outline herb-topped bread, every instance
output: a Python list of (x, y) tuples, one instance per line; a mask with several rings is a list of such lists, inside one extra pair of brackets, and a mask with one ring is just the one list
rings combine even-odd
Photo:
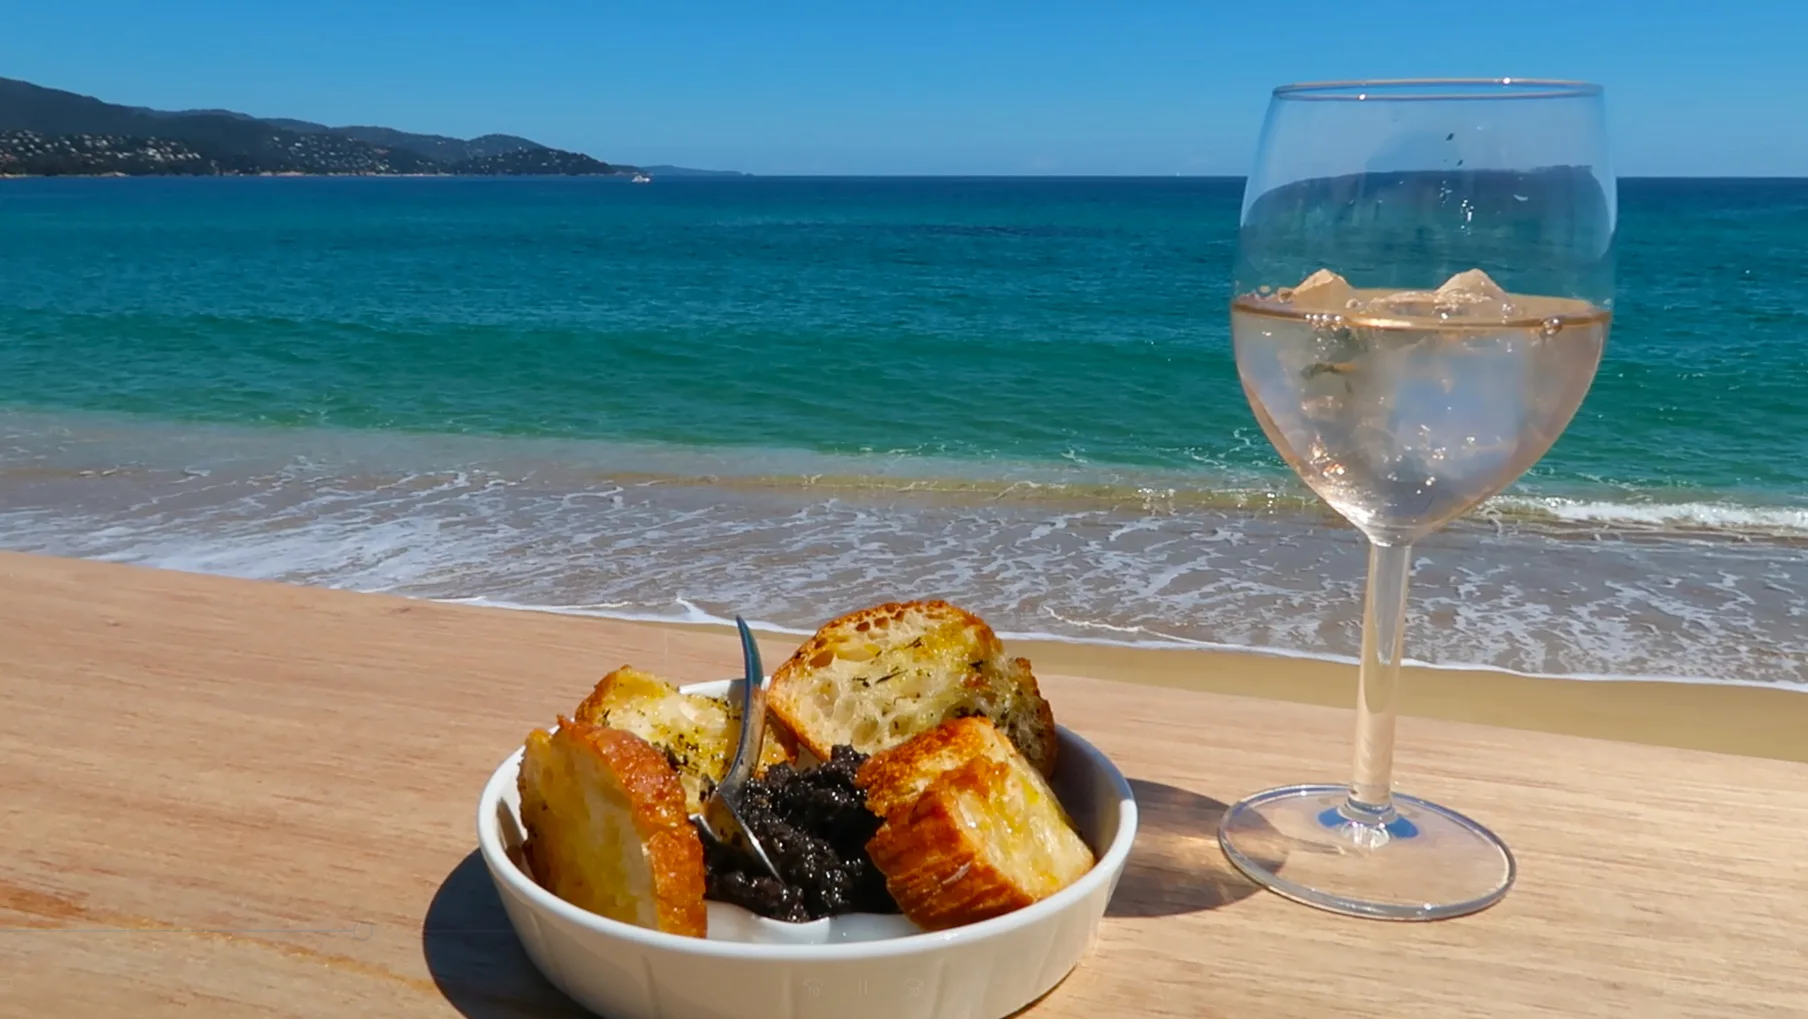
[[(576, 710), (576, 721), (632, 732), (664, 753), (683, 786), (689, 813), (699, 813), (703, 798), (724, 775), (740, 738), (739, 706), (721, 698), (682, 693), (676, 686), (644, 671), (625, 666), (604, 676)], [(770, 764), (788, 761), (794, 756), (774, 728), (768, 727), (755, 773), (761, 775)]]
[(942, 600), (881, 604), (827, 622), (774, 672), (768, 695), (769, 710), (818, 758), (827, 760), (834, 746), (844, 744), (868, 755), (894, 747), (949, 720), (974, 716), (988, 719), (1042, 775), (1053, 774), (1057, 743), (1052, 710), (1041, 694), (1027, 659), (1007, 657), (997, 635), (979, 618)]

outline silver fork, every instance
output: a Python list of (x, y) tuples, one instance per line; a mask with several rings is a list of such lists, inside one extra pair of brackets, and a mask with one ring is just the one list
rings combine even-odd
[(739, 811), (740, 796), (759, 759), (766, 727), (764, 675), (756, 642), (743, 619), (737, 615), (736, 622), (742, 642), (745, 678), (740, 692), (741, 726), (736, 751), (721, 781), (717, 783), (703, 803), (701, 813), (692, 817), (706, 837), (721, 845), (741, 848), (770, 875), (776, 878), (781, 877), (757, 838), (743, 821)]

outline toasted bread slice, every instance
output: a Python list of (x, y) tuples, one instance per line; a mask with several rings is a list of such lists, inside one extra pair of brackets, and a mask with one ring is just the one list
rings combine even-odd
[[(675, 685), (627, 665), (606, 675), (578, 707), (575, 720), (632, 732), (664, 753), (683, 785), (688, 812), (699, 813), (703, 799), (724, 776), (740, 737), (740, 707), (713, 697), (682, 693)], [(762, 774), (768, 765), (794, 759), (779, 728), (768, 726), (755, 774)]]
[(867, 809), (885, 819), (899, 808), (911, 805), (941, 776), (974, 759), (1008, 762), (1020, 752), (987, 719), (971, 716), (948, 721), (903, 743), (869, 757), (859, 768), (855, 783), (865, 792)]
[(867, 792), (869, 809), (877, 802), (891, 806), (885, 821), (866, 848), (901, 911), (919, 926), (932, 931), (972, 923), (1018, 909), (1050, 896), (1085, 874), (1095, 863), (1094, 853), (1078, 835), (1046, 779), (987, 721), (963, 718), (872, 758), (861, 769), (857, 781)]
[(1053, 773), (1057, 741), (1051, 707), (1041, 695), (1027, 659), (1007, 657), (996, 634), (979, 618), (945, 601), (933, 600), (886, 604), (845, 615), (824, 625), (774, 672), (768, 701), (770, 709), (815, 756), (826, 760), (834, 745), (847, 744), (867, 755), (887, 749), (956, 717), (981, 716), (991, 720), (1044, 775)]
[(523, 853), (535, 878), (549, 891), (575, 906), (628, 924), (702, 938), (707, 930), (704, 857), (699, 835), (689, 820), (682, 786), (663, 753), (633, 733), (560, 718), (557, 731), (534, 730), (528, 737), (518, 780), (523, 824), (527, 834)]

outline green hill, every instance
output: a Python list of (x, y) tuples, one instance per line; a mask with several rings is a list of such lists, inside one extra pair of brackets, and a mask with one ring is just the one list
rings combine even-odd
[(0, 77), (0, 174), (300, 174), (619, 175), (635, 173), (635, 167), (615, 166), (581, 153), (554, 149), (520, 137), (495, 133), (471, 139), (412, 133), (379, 126), (331, 127), (302, 120), (258, 118), (226, 109), (163, 111), (112, 104), (93, 97)]

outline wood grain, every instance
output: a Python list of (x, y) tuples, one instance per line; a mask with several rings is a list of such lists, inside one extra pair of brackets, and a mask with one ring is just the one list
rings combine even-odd
[[(8, 845), (0, 867), (0, 1016), (562, 1017), (582, 1014), (537, 976), (520, 951), (473, 848), (473, 807), (481, 782), (532, 726), (574, 703), (605, 670), (630, 662), (688, 682), (733, 674), (739, 653), (727, 635), (461, 607), (13, 555), (0, 556), (0, 789)], [(1044, 681), (1059, 718), (1108, 752), (1135, 781), (1145, 826), (1094, 956), (1030, 1014), (1040, 1017), (1808, 1017), (1808, 862), (1808, 765), (1417, 719), (1401, 721), (1401, 785), (1458, 806), (1497, 829), (1519, 854), (1521, 882), (1501, 905), (1475, 917), (1418, 926), (1346, 920), (1258, 893), (1227, 867), (1211, 835), (1223, 801), (1280, 782), (1342, 777), (1347, 768), (1348, 711), (1051, 675)], [(766, 650), (774, 663), (790, 648), (778, 640)]]

